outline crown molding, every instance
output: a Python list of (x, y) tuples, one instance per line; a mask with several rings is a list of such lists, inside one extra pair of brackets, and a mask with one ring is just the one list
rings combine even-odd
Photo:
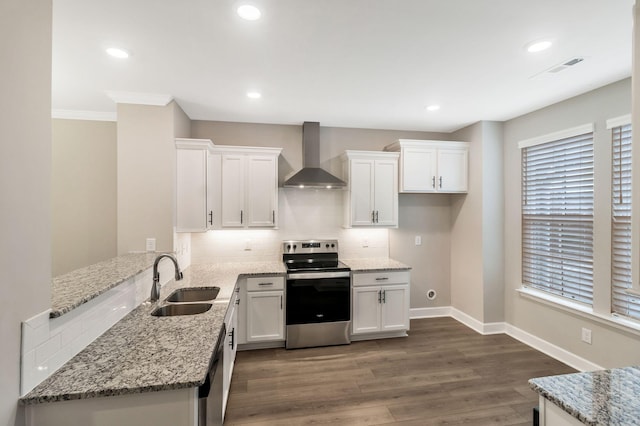
[(51, 117), (54, 119), (84, 120), (91, 121), (110, 121), (114, 122), (117, 121), (117, 112), (89, 111), (79, 111), (71, 110), (53, 109), (51, 112)]
[(158, 106), (165, 106), (171, 102), (174, 99), (172, 95), (166, 94), (140, 93), (132, 92), (105, 91), (106, 95), (116, 103), (119, 104), (134, 104)]

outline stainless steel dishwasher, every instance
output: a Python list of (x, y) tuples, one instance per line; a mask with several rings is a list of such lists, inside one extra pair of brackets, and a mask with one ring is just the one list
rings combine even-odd
[(226, 326), (223, 324), (217, 340), (214, 352), (208, 374), (204, 384), (199, 387), (198, 392), (199, 399), (198, 420), (198, 426), (218, 426), (223, 424), (223, 367), (224, 339), (226, 335)]

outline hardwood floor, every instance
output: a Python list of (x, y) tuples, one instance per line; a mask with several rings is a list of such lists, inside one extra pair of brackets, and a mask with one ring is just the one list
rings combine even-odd
[(505, 335), (481, 335), (450, 318), (411, 320), (410, 337), (359, 342), (344, 346), (290, 350), (278, 349), (238, 352), (232, 383), (225, 425), (316, 425), (320, 424), (343, 425), (532, 425), (532, 407), (537, 406), (537, 394), (529, 389), (528, 378), (576, 372), (571, 368)]

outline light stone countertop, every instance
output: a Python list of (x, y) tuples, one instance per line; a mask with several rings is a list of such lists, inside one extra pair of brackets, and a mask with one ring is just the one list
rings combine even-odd
[(536, 378), (529, 380), (531, 388), (575, 418), (588, 425), (616, 425), (625, 426), (640, 425), (640, 367), (633, 366), (623, 368)]
[[(217, 339), (220, 332), (231, 296), (239, 276), (284, 275), (285, 271), (283, 262), (248, 262), (213, 265), (194, 265), (184, 271), (184, 279), (177, 282), (171, 281), (162, 287), (160, 302), (140, 305), (20, 400), (24, 404), (28, 404), (128, 394), (195, 387), (204, 383)], [(219, 286), (221, 290), (218, 297), (210, 310), (204, 314), (170, 317), (154, 317), (149, 314), (154, 308), (164, 303), (164, 299), (177, 287)]]
[(352, 272), (363, 272), (384, 271), (407, 270), (413, 269), (411, 267), (395, 260), (388, 258), (364, 258), (360, 259), (341, 259), (341, 261), (351, 268)]
[(110, 289), (133, 277), (139, 273), (153, 266), (154, 260), (160, 253), (135, 253), (127, 254), (93, 264), (53, 278), (51, 289), (51, 307), (50, 318), (58, 317), (91, 300)]

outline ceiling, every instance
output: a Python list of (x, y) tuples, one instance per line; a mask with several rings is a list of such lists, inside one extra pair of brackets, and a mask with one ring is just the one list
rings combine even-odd
[[(114, 114), (117, 107), (106, 91), (172, 95), (191, 119), (288, 124), (319, 120), (324, 126), (449, 132), (481, 120), (503, 121), (631, 76), (632, 0), (251, 0), (263, 11), (260, 21), (244, 21), (234, 11), (240, 2), (229, 0), (53, 0), (53, 51), (52, 110)], [(534, 54), (526, 52), (525, 44), (545, 37), (555, 42), (550, 49)], [(555, 75), (543, 72), (574, 57), (584, 57), (584, 61)], [(131, 52), (129, 59), (115, 59), (105, 54), (105, 48), (116, 45)], [(248, 99), (247, 91), (261, 91), (261, 99)], [(436, 103), (442, 108), (430, 113), (424, 107)]]

